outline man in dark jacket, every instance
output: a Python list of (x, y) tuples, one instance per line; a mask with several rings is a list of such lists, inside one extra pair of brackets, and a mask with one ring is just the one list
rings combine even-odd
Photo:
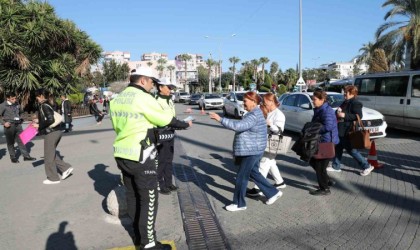
[(4, 129), (4, 133), (6, 137), (7, 145), (10, 156), (12, 163), (17, 163), (19, 162), (16, 157), (14, 145), (16, 141), (21, 153), (24, 157), (24, 161), (33, 161), (37, 159), (30, 156), (25, 146), (19, 138), (19, 134), (23, 131), (22, 126), (23, 119), (20, 116), (23, 112), (20, 106), (17, 102), (16, 94), (12, 93), (6, 93), (6, 100), (0, 106), (0, 114), (2, 117)]
[(65, 133), (69, 132), (72, 128), (72, 123), (71, 125), (72, 120), (72, 116), (71, 111), (72, 113), (71, 106), (71, 102), (70, 102), (65, 94), (62, 94), (61, 97), (62, 102), (61, 107), (61, 113), (63, 117), (65, 126)]

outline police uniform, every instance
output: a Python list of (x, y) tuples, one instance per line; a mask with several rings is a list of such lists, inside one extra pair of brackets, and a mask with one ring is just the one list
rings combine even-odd
[(135, 244), (142, 246), (160, 244), (156, 240), (155, 223), (158, 205), (157, 180), (157, 167), (154, 159), (144, 156), (149, 147), (153, 147), (153, 139), (149, 135), (151, 130), (157, 126), (163, 127), (169, 124), (173, 118), (172, 112), (164, 112), (153, 96), (140, 86), (134, 83), (130, 83), (126, 89), (110, 102), (110, 114), (113, 127), (117, 134), (113, 145), (114, 149), (114, 154), (117, 164), (123, 175), (123, 180), (127, 190), (127, 200), (128, 214), (133, 220), (133, 225), (135, 237)]

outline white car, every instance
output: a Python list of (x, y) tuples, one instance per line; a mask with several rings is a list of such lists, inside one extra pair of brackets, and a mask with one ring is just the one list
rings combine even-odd
[[(279, 109), (283, 112), (286, 118), (285, 129), (296, 132), (301, 132), (304, 124), (311, 121), (313, 116), (313, 109), (314, 107), (311, 98), (313, 94), (312, 92), (296, 92), (294, 93), (289, 93), (280, 103)], [(369, 129), (371, 139), (385, 137), (386, 133), (387, 124), (384, 119), (384, 116), (379, 112), (369, 108), (363, 107), (362, 111), (363, 113), (362, 122), (366, 129)], [(338, 108), (344, 100), (344, 96), (342, 94), (334, 92), (327, 92), (328, 97), (328, 101), (334, 110)]]
[(189, 93), (185, 92), (175, 92), (175, 97), (174, 102), (176, 102), (180, 103), (180, 102), (184, 103), (188, 103), (191, 97)]
[(244, 108), (243, 99), (244, 94), (248, 92), (246, 91), (235, 91), (231, 92), (224, 98), (223, 113), (224, 116), (233, 116), (236, 118), (241, 118), (247, 112)]
[(204, 93), (206, 94), (202, 94), (200, 99), (198, 101), (199, 108), (207, 109), (218, 108), (218, 109), (223, 107), (224, 102), (222, 97), (218, 94), (212, 94)]

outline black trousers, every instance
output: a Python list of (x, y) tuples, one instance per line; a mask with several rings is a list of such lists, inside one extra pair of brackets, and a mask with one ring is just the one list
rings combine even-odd
[(16, 157), (14, 145), (16, 141), (17, 143), (21, 153), (24, 157), (30, 157), (30, 156), (25, 146), (22, 142), (19, 137), (19, 134), (23, 131), (22, 126), (21, 124), (16, 124), (12, 123), (8, 128), (4, 127), (4, 133), (6, 137), (7, 146), (10, 156), (11, 159), (15, 159)]
[(311, 158), (309, 163), (314, 169), (316, 173), (318, 182), (320, 189), (326, 190), (324, 189), (329, 189), (328, 183), (330, 179), (329, 177), (326, 169), (330, 160), (331, 159), (325, 159), (319, 160), (312, 158)]
[(167, 188), (172, 185), (173, 166), (174, 148), (174, 140), (169, 140), (171, 141), (166, 141), (161, 143), (161, 144), (158, 148), (158, 177), (159, 187), (162, 188)]
[(126, 192), (128, 214), (133, 221), (133, 226), (135, 238), (134, 243), (143, 247), (148, 244), (156, 241), (155, 223), (158, 207), (157, 176), (156, 168), (157, 169), (155, 161), (149, 158), (143, 165), (138, 162), (120, 158), (115, 158), (119, 169), (123, 172), (123, 182), (127, 189), (127, 194)]

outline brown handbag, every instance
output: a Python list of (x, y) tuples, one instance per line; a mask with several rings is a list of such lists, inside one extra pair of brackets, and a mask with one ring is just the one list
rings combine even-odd
[(364, 126), (358, 114), (356, 114), (357, 118), (357, 124), (354, 120), (352, 129), (349, 133), (349, 138), (352, 148), (357, 149), (370, 149), (371, 145), (370, 136), (370, 131), (364, 128)]
[(335, 144), (332, 142), (325, 142), (321, 143), (321, 141), (318, 145), (318, 150), (316, 154), (314, 155), (313, 156), (314, 159), (331, 159), (335, 157)]

